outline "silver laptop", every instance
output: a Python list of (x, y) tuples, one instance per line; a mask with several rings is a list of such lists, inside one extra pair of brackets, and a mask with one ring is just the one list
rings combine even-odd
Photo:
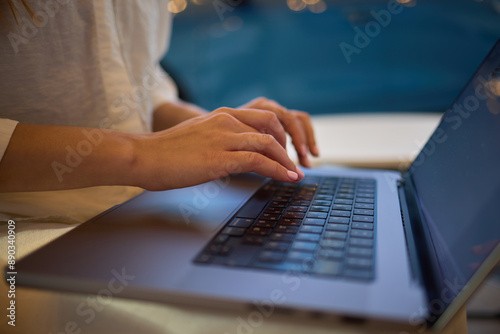
[(376, 319), (442, 328), (452, 317), (500, 260), (500, 112), (500, 40), (442, 119), (440, 124), (411, 166), (403, 173), (392, 171), (344, 169), (314, 169), (306, 172), (306, 178), (298, 184), (281, 183), (252, 174), (236, 175), (194, 187), (160, 192), (146, 192), (92, 219), (20, 261), (17, 267), (19, 284), (35, 287), (95, 294), (106, 289), (117, 296), (169, 303), (188, 303), (204, 306), (230, 308), (250, 308), (262, 312), (267, 310), (355, 319)]

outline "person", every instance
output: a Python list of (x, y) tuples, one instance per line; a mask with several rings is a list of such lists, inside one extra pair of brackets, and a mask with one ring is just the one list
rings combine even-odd
[[(172, 18), (165, 0), (136, 1), (96, 0), (88, 1), (50, 0), (43, 1), (9, 0), (0, 5), (2, 21), (1, 49), (0, 110), (0, 201), (13, 201), (20, 192), (56, 193), (53, 191), (101, 186), (133, 186), (149, 190), (164, 190), (191, 186), (236, 173), (253, 172), (285, 182), (299, 182), (305, 175), (289, 158), (286, 151), (286, 132), (290, 135), (302, 166), (310, 167), (309, 153), (317, 157), (318, 151), (309, 115), (303, 111), (290, 110), (271, 100), (259, 97), (237, 108), (222, 107), (210, 112), (177, 98), (176, 85), (158, 64), (167, 50)], [(0, 212), (13, 211), (0, 206)]]

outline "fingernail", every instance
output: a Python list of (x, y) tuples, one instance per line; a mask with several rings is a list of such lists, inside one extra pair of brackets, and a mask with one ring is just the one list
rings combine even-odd
[(307, 155), (303, 157), (305, 167), (310, 168), (312, 167), (310, 166), (312, 166), (309, 158)]
[(303, 155), (307, 155), (307, 148), (305, 144), (302, 144), (300, 147), (300, 154)]
[(292, 171), (287, 171), (287, 174), (288, 178), (292, 180), (293, 181), (297, 180), (299, 176), (298, 175), (298, 174)]
[(319, 155), (319, 150), (317, 146), (315, 145), (311, 148), (311, 152), (314, 156), (318, 157)]
[(299, 168), (297, 166), (296, 171), (297, 169), (297, 174), (299, 175), (300, 179), (303, 179), (305, 175), (303, 171)]

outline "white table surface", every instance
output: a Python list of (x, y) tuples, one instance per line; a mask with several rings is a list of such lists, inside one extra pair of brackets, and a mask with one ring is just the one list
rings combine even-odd
[[(17, 314), (15, 327), (7, 326), (5, 317), (7, 286), (3, 280), (0, 286), (1, 316), (0, 333), (136, 333), (218, 333), (291, 333), (408, 333), (407, 327), (389, 325), (366, 327), (336, 322), (325, 322), (310, 320), (302, 320), (291, 317), (274, 314), (254, 327), (241, 328), (238, 318), (246, 319), (250, 316), (248, 312), (231, 312), (161, 304), (114, 298), (100, 310), (96, 311), (92, 321), (76, 313), (82, 303), (96, 298), (93, 296), (56, 292), (17, 287), (16, 296)], [(315, 164), (328, 163), (347, 164), (351, 162), (356, 166), (397, 167), (407, 163), (430, 134), (437, 123), (439, 115), (402, 114), (378, 115), (370, 114), (350, 116), (323, 116), (314, 118), (322, 157), (315, 160)], [(75, 227), (46, 223), (24, 225), (24, 231), (17, 234), (17, 241), (18, 258), (25, 255)], [(460, 314), (446, 330), (446, 333), (467, 333), (465, 313), (462, 309)], [(1, 251), (0, 256), (2, 267), (6, 264), (6, 241), (4, 236), (0, 241)], [(6, 232), (6, 226), (1, 224), (2, 231)]]

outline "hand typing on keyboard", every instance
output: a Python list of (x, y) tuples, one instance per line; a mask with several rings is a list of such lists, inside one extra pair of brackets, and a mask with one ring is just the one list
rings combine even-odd
[(290, 134), (302, 164), (309, 167), (308, 151), (317, 156), (318, 151), (309, 117), (305, 112), (290, 111), (271, 100), (259, 98), (238, 109), (228, 108), (220, 108), (210, 113), (192, 118), (166, 130), (150, 134), (140, 135), (138, 141), (137, 174), (141, 179), (138, 185), (149, 190), (159, 190), (191, 186), (223, 177), (235, 173), (253, 172), (284, 182), (299, 182), (305, 175), (289, 158), (286, 151), (286, 131)]

